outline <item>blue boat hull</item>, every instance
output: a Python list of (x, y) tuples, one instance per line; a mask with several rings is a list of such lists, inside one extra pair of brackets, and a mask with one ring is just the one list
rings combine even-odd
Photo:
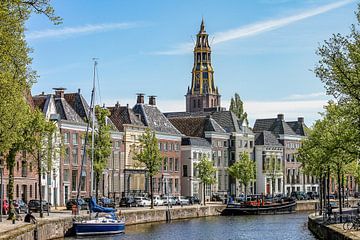
[(125, 224), (124, 222), (114, 223), (94, 223), (80, 222), (78, 223), (74, 223), (74, 227), (75, 229), (76, 235), (99, 235), (114, 234), (123, 233), (125, 230)]

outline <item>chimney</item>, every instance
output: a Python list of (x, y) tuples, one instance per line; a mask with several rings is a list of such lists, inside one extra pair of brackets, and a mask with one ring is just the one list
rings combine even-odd
[(137, 104), (144, 104), (144, 95), (146, 94), (141, 93), (137, 93)]
[(78, 89), (78, 94), (82, 93), (81, 92), (81, 89), (79, 87)]
[(119, 108), (120, 106), (120, 104), (118, 100), (117, 103), (115, 105), (116, 108)]
[(64, 98), (64, 92), (66, 89), (67, 88), (63, 88), (59, 87), (61, 88), (53, 88), (54, 91), (55, 89), (55, 97), (60, 98)]
[(46, 94), (43, 92), (40, 94), (43, 96)]
[(304, 123), (304, 117), (298, 117), (298, 122), (300, 123)]
[(278, 114), (277, 117), (277, 119), (283, 121), (284, 119), (284, 114)]
[(149, 105), (156, 106), (156, 96), (152, 95), (153, 96), (149, 96)]

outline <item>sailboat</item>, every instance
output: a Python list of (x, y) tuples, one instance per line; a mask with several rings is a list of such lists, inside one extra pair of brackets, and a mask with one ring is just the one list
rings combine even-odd
[[(89, 132), (90, 126), (90, 122), (92, 122), (91, 132), (92, 134), (91, 164), (91, 184), (89, 208), (90, 220), (76, 220), (72, 223), (75, 230), (76, 235), (82, 236), (89, 235), (97, 235), (114, 234), (123, 233), (125, 230), (125, 218), (120, 219), (115, 213), (116, 209), (112, 208), (108, 208), (100, 206), (96, 203), (96, 199), (92, 196), (93, 191), (93, 170), (94, 148), (94, 141), (95, 105), (95, 86), (96, 70), (97, 62), (94, 58), (94, 65), (93, 86), (88, 116), (92, 118), (92, 121), (88, 121), (82, 158), (81, 171), (81, 175), (85, 174), (84, 165), (86, 154), (86, 147), (88, 143)], [(79, 203), (78, 199), (80, 194), (81, 178), (80, 178), (77, 195), (77, 203)], [(104, 213), (105, 215), (100, 217), (98, 213)], [(97, 213), (93, 219), (92, 217), (92, 213)]]

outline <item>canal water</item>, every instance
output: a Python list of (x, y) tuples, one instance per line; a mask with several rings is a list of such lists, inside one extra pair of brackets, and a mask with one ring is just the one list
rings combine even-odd
[(126, 233), (110, 237), (92, 238), (80, 238), (83, 239), (128, 240), (142, 240), (146, 239), (163, 240), (233, 240), (242, 239), (246, 240), (271, 239), (299, 239), (303, 240), (310, 239), (316, 239), (307, 228), (307, 217), (309, 213), (297, 213), (295, 214), (275, 215), (253, 216), (223, 216), (200, 218), (185, 220), (173, 221), (170, 223), (152, 223), (129, 226), (126, 227)]

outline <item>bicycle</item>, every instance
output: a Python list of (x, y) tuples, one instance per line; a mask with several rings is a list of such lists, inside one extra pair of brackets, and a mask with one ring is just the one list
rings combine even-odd
[(343, 229), (346, 230), (352, 230), (352, 229), (356, 231), (360, 229), (360, 217), (358, 217), (354, 218), (352, 221), (348, 222), (345, 222), (343, 225)]

